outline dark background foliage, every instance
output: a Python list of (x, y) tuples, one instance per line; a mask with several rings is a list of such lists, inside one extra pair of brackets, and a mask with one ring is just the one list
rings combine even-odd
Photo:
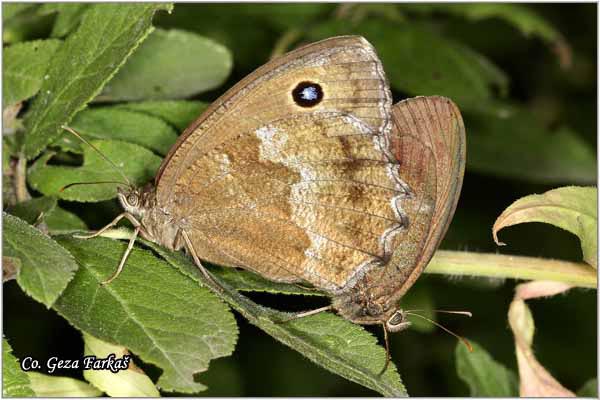
[[(292, 37), (292, 46), (330, 34), (363, 33), (378, 47), (394, 48), (396, 38), (392, 33), (410, 26), (436, 38), (452, 41), (480, 53), (506, 74), (508, 84), (496, 79), (489, 102), (470, 102), (470, 93), (460, 93), (457, 101), (463, 112), (467, 133), (469, 162), (456, 215), (441, 248), (518, 254), (581, 261), (581, 251), (576, 237), (545, 224), (527, 224), (501, 232), (501, 238), (510, 245), (498, 250), (491, 237), (491, 225), (504, 208), (520, 197), (570, 184), (593, 184), (596, 180), (596, 169), (555, 177), (535, 175), (546, 167), (509, 158), (514, 145), (514, 153), (543, 153), (546, 145), (561, 150), (558, 132), (565, 126), (593, 152), (597, 145), (596, 127), (597, 15), (595, 4), (540, 4), (524, 6), (555, 28), (564, 39), (557, 56), (555, 41), (545, 40), (534, 34), (527, 37), (504, 18), (468, 19), (453, 5), (371, 5), (364, 11), (343, 8), (349, 5), (313, 4), (248, 4), (242, 5), (177, 4), (171, 16), (165, 13), (155, 16), (155, 26), (197, 32), (227, 46), (233, 54), (234, 68), (227, 81), (219, 88), (195, 97), (210, 103), (226, 89), (265, 62), (284, 34)], [(239, 341), (233, 356), (214, 360), (201, 380), (210, 388), (200, 395), (255, 396), (344, 396), (375, 395), (372, 391), (325, 371), (274, 340), (236, 315), (240, 329)], [(554, 298), (532, 301), (530, 305), (537, 325), (534, 347), (537, 358), (563, 385), (575, 391), (597, 373), (596, 324), (596, 291), (579, 289)], [(496, 360), (516, 371), (513, 337), (507, 323), (507, 309), (513, 295), (514, 281), (454, 278), (425, 275), (414, 285), (439, 308), (470, 310), (474, 316), (470, 320), (441, 315), (439, 320), (455, 331), (481, 344)], [(392, 357), (411, 396), (468, 396), (468, 388), (457, 376), (454, 357), (456, 339), (437, 329), (427, 332), (412, 330), (391, 336)], [(29, 354), (42, 359), (55, 355), (78, 359), (82, 350), (81, 335), (53, 311), (49, 311), (24, 294), (13, 280), (4, 286), (4, 332), (19, 359)], [(60, 201), (61, 206), (80, 215), (92, 229), (104, 225), (117, 211), (116, 201), (109, 200), (92, 208), (83, 203)], [(322, 304), (327, 300), (253, 293), (253, 300), (283, 310), (304, 310)], [(403, 76), (404, 60), (383, 57), (387, 74)], [(30, 31), (28, 39), (46, 38), (54, 20), (48, 16), (38, 29)], [(513, 107), (519, 115), (506, 124), (496, 121), (502, 107)], [(423, 75), (423, 80), (452, 80), (442, 64), (436, 76)], [(406, 92), (394, 87), (394, 101), (415, 95), (448, 94)], [(338, 24), (335, 16), (346, 12), (357, 21)], [(543, 141), (514, 140), (529, 135), (541, 134)], [(427, 51), (430, 42), (413, 43), (418, 52)], [(151, 375), (160, 373), (155, 367), (147, 365)], [(555, 152), (557, 163), (565, 155)], [(371, 330), (381, 338), (379, 329)]]

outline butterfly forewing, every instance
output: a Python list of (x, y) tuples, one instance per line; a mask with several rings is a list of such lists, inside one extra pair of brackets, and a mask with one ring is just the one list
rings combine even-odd
[[(190, 125), (175, 144), (163, 162), (156, 178), (157, 194), (159, 203), (166, 204), (173, 196), (173, 192), (184, 192), (208, 151), (219, 147), (224, 148), (241, 136), (251, 134), (257, 129), (281, 118), (323, 111), (333, 111), (351, 114), (361, 119), (375, 131), (384, 130), (389, 124), (389, 113), (391, 105), (391, 97), (381, 64), (373, 48), (364, 38), (351, 36), (329, 39), (300, 48), (266, 64), (235, 85), (205, 111), (200, 118)], [(298, 85), (307, 81), (321, 85), (324, 92), (323, 100), (314, 107), (298, 106), (291, 94)]]
[(374, 141), (374, 133), (355, 119), (349, 124), (347, 115), (329, 112), (276, 121), (233, 143), (219, 157), (228, 161), (207, 166), (214, 178), (193, 195), (203, 200), (185, 211), (189, 216), (194, 244), (209, 251), (221, 251), (221, 260), (207, 258), (211, 261), (251, 269), (273, 280), (290, 281), (302, 279), (333, 292), (343, 289), (361, 265), (386, 258), (385, 236), (401, 223), (391, 204), (391, 199), (405, 194), (403, 187), (389, 178), (389, 169), (393, 166)]
[(263, 66), (232, 88), (186, 131), (167, 157), (157, 178), (157, 203), (183, 225), (200, 258), (220, 264), (250, 269), (274, 280), (291, 281), (306, 280), (323, 289), (333, 292), (341, 291), (357, 280), (357, 273), (372, 264), (385, 265), (393, 251), (392, 240), (405, 222), (397, 207), (398, 199), (406, 194), (406, 188), (395, 172), (396, 162), (386, 146), (390, 125), (391, 96), (380, 61), (369, 43), (360, 37), (340, 37), (306, 46)]

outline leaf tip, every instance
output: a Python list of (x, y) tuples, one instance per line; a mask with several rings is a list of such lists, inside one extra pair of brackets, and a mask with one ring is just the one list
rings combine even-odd
[(499, 241), (497, 233), (503, 227), (498, 228), (495, 223), (492, 229), (492, 231), (493, 239), (497, 246), (504, 246), (507, 244), (504, 242)]

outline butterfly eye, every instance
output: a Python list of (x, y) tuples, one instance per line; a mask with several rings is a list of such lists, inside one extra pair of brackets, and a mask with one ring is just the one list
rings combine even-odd
[(127, 201), (129, 204), (130, 205), (134, 207), (138, 205), (138, 195), (134, 193), (130, 193), (127, 197)]
[(323, 92), (322, 87), (318, 84), (313, 82), (307, 81), (300, 82), (293, 90), (292, 95), (293, 99), (296, 104), (302, 107), (312, 107), (318, 104), (322, 101), (323, 97)]
[(393, 314), (387, 322), (388, 325), (393, 327), (401, 324), (404, 322), (404, 315), (401, 311), (397, 311), (397, 312)]

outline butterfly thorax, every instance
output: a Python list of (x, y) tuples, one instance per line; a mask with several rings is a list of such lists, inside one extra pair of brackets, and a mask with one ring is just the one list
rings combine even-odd
[(399, 307), (396, 297), (392, 297), (386, 296), (383, 292), (376, 290), (376, 286), (370, 286), (360, 282), (355, 287), (348, 291), (333, 298), (332, 306), (343, 317), (355, 323), (366, 325), (377, 324), (382, 324), (387, 332), (398, 332), (406, 329), (411, 326), (411, 322), (406, 319), (407, 313)]
[(387, 321), (397, 310), (397, 306), (395, 301), (390, 301), (390, 296), (382, 292), (380, 288), (366, 285), (364, 282), (359, 282), (351, 289), (333, 297), (332, 305), (337, 312), (344, 317), (356, 323), (363, 324), (377, 324)]
[(183, 240), (181, 236), (180, 227), (173, 218), (171, 214), (164, 208), (159, 206), (157, 202), (155, 185), (149, 183), (143, 187), (139, 188), (128, 187), (127, 189), (118, 191), (118, 198), (121, 205), (126, 212), (138, 222), (141, 228), (139, 233), (146, 239), (173, 250), (180, 250), (183, 246)]

